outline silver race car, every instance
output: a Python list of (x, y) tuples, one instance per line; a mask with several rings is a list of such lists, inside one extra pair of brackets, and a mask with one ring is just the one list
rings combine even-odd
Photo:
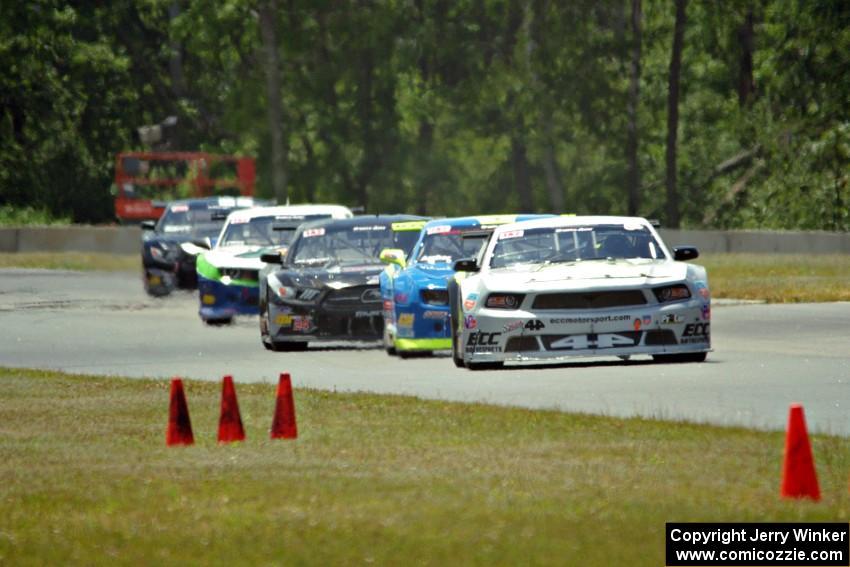
[(651, 355), (655, 360), (673, 362), (702, 362), (710, 349), (710, 295), (705, 268), (684, 262), (699, 257), (694, 247), (679, 247), (670, 252), (649, 222), (643, 218), (607, 216), (564, 216), (500, 226), (476, 258), (457, 261), (454, 268), (459, 272), (449, 288), (452, 317), (452, 343), (454, 364), (474, 369), (501, 367), (506, 362), (555, 362), (577, 357)]

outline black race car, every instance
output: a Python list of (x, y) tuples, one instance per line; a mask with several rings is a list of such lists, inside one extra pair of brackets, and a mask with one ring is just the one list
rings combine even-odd
[(145, 290), (152, 296), (166, 296), (176, 288), (193, 289), (197, 288), (196, 258), (199, 253), (209, 249), (215, 242), (228, 214), (234, 210), (246, 208), (266, 203), (247, 197), (210, 197), (175, 201), (168, 204), (164, 213), (157, 222), (143, 221), (142, 253), (143, 279)]
[(260, 329), (262, 342), (267, 349), (279, 351), (305, 350), (309, 342), (333, 340), (377, 340), (382, 337), (383, 325), (382, 302), (378, 277), (385, 267), (379, 259), (383, 250), (392, 249), (394, 254), (407, 256), (417, 240), (427, 218), (406, 215), (378, 215), (339, 220), (325, 220), (306, 223), (299, 227), (285, 256), (269, 253), (261, 258), (268, 264), (261, 272), (259, 279)]

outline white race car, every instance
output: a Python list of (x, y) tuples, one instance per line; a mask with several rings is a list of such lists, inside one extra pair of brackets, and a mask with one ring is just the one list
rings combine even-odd
[(702, 362), (710, 349), (710, 295), (705, 268), (684, 262), (699, 257), (695, 247), (679, 247), (670, 252), (649, 222), (643, 218), (608, 216), (562, 216), (501, 226), (497, 228), (477, 258), (457, 261), (455, 268), (459, 273), (449, 288), (452, 313), (452, 354), (456, 365), (476, 369), (500, 367), (506, 362), (556, 362), (581, 357), (649, 355), (661, 362)]

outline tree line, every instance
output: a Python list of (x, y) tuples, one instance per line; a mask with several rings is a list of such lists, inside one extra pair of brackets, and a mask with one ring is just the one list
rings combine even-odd
[(666, 226), (848, 230), (850, 134), (850, 4), (842, 0), (268, 0), (117, 0), (110, 2), (39, 0), (0, 4), (0, 205), (30, 206), (91, 223), (112, 219), (110, 188), (116, 152), (143, 148), (136, 128), (177, 116), (168, 144), (173, 149), (245, 154), (257, 157), (260, 193), (283, 202), (322, 201), (364, 206), (367, 210), (443, 215), (509, 211), (635, 214), (660, 219)]

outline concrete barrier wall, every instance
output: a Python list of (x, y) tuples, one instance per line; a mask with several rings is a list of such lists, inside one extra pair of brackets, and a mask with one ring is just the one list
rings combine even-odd
[(71, 226), (67, 227), (42, 227), (0, 228), (0, 252), (94, 252), (120, 254), (139, 254), (141, 249), (141, 229), (137, 227), (126, 227), (122, 226), (108, 227), (82, 226)]
[[(850, 233), (755, 231), (717, 231), (660, 229), (660, 233), (669, 247), (681, 245), (694, 245), (703, 253), (747, 252), (752, 253), (769, 253), (850, 254)], [(141, 229), (137, 227), (116, 226), (112, 227), (72, 226), (68, 227), (48, 227), (0, 228), (0, 252), (58, 252), (67, 251), (124, 254), (140, 254)]]

